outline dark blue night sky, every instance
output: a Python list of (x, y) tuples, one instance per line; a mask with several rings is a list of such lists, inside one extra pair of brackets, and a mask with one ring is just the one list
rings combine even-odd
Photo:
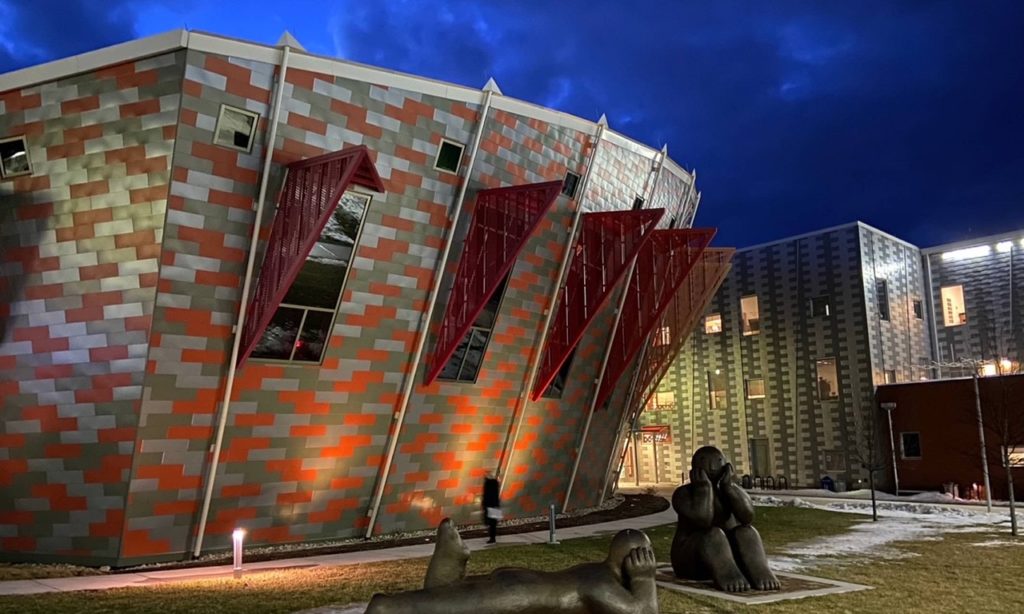
[(637, 2), (531, 0), (454, 2), (259, 0), (244, 3), (177, 1), (0, 0), (0, 72), (182, 27), (272, 44), (287, 28), (311, 51), (479, 87), (492, 75), (506, 94), (595, 119), (605, 112), (613, 128), (656, 147), (668, 142), (671, 157), (696, 171), (704, 197), (696, 223), (721, 227), (717, 244), (744, 246), (860, 219), (922, 246), (1024, 228), (1024, 1), (878, 1), (734, 2), (725, 0)]

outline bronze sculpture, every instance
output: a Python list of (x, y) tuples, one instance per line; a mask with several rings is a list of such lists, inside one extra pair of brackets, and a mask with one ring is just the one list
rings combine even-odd
[(556, 573), (517, 568), (500, 568), (486, 575), (464, 576), (468, 552), (451, 523), (446, 518), (438, 528), (438, 543), (429, 565), (424, 589), (388, 595), (375, 594), (365, 611), (369, 614), (658, 614), (655, 579), (656, 559), (649, 540), (644, 533), (634, 530), (622, 530), (613, 538), (606, 561), (579, 565)]
[(678, 523), (671, 550), (671, 562), (676, 577), (697, 580), (712, 580), (718, 589), (730, 592), (741, 592), (753, 588), (757, 590), (780, 590), (780, 583), (769, 568), (760, 535), (752, 525), (754, 510), (751, 499), (734, 480), (734, 470), (721, 451), (712, 446), (704, 446), (693, 454), (690, 483), (677, 488), (672, 497), (672, 505), (678, 515)]

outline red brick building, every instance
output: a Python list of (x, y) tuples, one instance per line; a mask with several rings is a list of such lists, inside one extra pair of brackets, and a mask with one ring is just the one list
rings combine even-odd
[[(881, 408), (893, 402), (891, 436), (894, 446), (890, 446), (890, 431), (886, 409), (879, 409), (878, 420), (884, 460), (889, 467), (887, 477), (891, 487), (898, 476), (899, 490), (939, 491), (945, 483), (957, 483), (961, 497), (968, 498), (972, 485), (984, 484), (973, 378), (957, 378), (880, 386), (876, 395)], [(1008, 497), (1006, 469), (1002, 460), (1002, 445), (1013, 446), (1011, 462), (1017, 497), (1021, 497), (1024, 487), (1024, 375), (984, 377), (978, 379), (992, 496), (1002, 501)], [(892, 470), (893, 447), (895, 447), (895, 476)]]

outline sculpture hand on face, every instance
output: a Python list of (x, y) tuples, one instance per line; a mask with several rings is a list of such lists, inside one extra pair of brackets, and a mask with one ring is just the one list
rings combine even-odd
[[(368, 605), (367, 614), (520, 614), (524, 612), (542, 614), (658, 614), (655, 580), (656, 559), (649, 540), (641, 531), (621, 530), (612, 540), (607, 558), (601, 562), (584, 564), (557, 572), (543, 572), (517, 568), (500, 568), (488, 575), (463, 577), (466, 559), (462, 555), (465, 545), (447, 518), (438, 528), (438, 542), (429, 566), (424, 589), (389, 595), (376, 594)], [(437, 576), (435, 570), (463, 570), (455, 579), (448, 573)]]
[(760, 536), (751, 524), (754, 517), (754, 508), (749, 496), (734, 482), (735, 472), (720, 450), (712, 446), (706, 446), (697, 450), (692, 457), (691, 483), (678, 487), (672, 497), (672, 504), (678, 515), (678, 523), (672, 546), (671, 557), (674, 571), (677, 577), (699, 580), (711, 579), (719, 589), (731, 592), (747, 591), (752, 587), (758, 590), (779, 590), (780, 584), (769, 568)]

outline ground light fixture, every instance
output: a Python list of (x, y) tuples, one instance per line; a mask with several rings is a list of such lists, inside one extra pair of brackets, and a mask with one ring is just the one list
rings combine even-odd
[(242, 575), (242, 562), (243, 542), (246, 531), (241, 528), (237, 528), (232, 532), (233, 548), (233, 574), (235, 578), (240, 578)]

